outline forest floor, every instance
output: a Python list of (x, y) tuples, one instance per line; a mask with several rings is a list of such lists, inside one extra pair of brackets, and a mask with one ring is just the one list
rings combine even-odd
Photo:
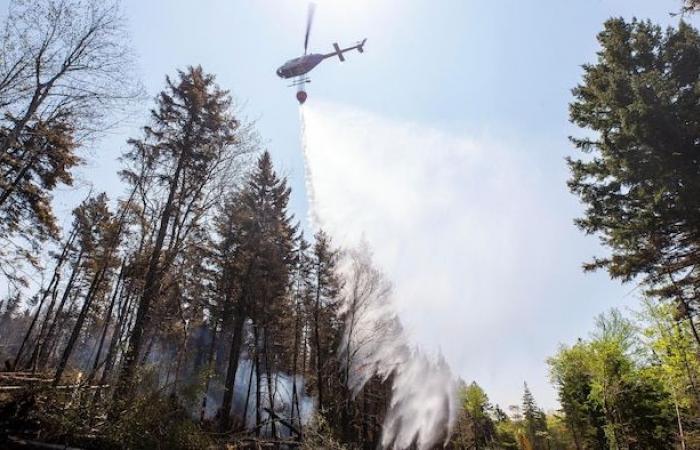
[(223, 450), (242, 449), (286, 449), (299, 448), (301, 444), (293, 440), (260, 438), (248, 433), (217, 433), (213, 423), (198, 424), (187, 415), (177, 400), (171, 396), (136, 400), (140, 407), (125, 412), (117, 420), (107, 420), (108, 412), (101, 401), (100, 392), (110, 387), (70, 383), (52, 386), (52, 378), (46, 374), (27, 372), (0, 372), (0, 449), (77, 450), (134, 448), (201, 449)]

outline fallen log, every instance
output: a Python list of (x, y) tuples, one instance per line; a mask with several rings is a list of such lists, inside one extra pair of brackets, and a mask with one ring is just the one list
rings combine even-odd
[(10, 376), (0, 375), (0, 379), (4, 381), (11, 380), (9, 381), (28, 382), (45, 383), (49, 383), (53, 380), (46, 378), (31, 377), (19, 376)]
[(8, 440), (14, 444), (20, 446), (24, 446), (30, 449), (42, 448), (52, 450), (84, 450), (76, 447), (70, 447), (65, 445), (44, 443), (42, 442), (25, 439), (15, 436), (8, 436)]
[[(62, 390), (77, 389), (81, 389), (94, 390), (105, 389), (110, 387), (110, 385), (95, 385), (91, 386), (77, 385), (61, 385), (51, 388), (54, 389)], [(0, 392), (9, 391), (17, 391), (24, 390), (29, 387), (25, 385), (20, 385), (18, 386), (0, 386)]]

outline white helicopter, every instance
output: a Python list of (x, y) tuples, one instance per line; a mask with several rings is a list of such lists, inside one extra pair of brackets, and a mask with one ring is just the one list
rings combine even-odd
[(310, 79), (305, 75), (327, 58), (337, 56), (341, 62), (345, 61), (343, 54), (352, 50), (356, 50), (362, 54), (364, 50), (364, 45), (367, 39), (365, 39), (353, 46), (341, 49), (337, 43), (333, 43), (334, 51), (327, 54), (319, 54), (317, 53), (307, 54), (310, 31), (312, 25), (315, 8), (315, 4), (311, 3), (308, 10), (307, 22), (304, 46), (304, 55), (300, 57), (289, 60), (276, 71), (277, 75), (284, 79), (297, 78), (289, 87), (295, 86), (298, 87), (296, 97), (301, 105), (307, 100), (307, 94), (303, 88), (306, 83), (310, 83)]

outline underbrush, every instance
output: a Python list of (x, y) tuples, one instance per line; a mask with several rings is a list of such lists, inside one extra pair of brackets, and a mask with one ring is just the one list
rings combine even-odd
[(8, 446), (13, 439), (22, 439), (40, 442), (74, 446), (86, 449), (100, 449), (111, 450), (126, 449), (142, 450), (150, 449), (197, 450), (217, 447), (216, 442), (193, 421), (175, 395), (163, 396), (160, 391), (138, 396), (124, 408), (115, 413), (107, 410), (107, 406), (93, 392), (76, 390), (65, 392), (42, 386), (29, 388), (15, 395), (4, 397), (0, 403), (0, 425), (5, 432), (0, 433), (0, 447)]

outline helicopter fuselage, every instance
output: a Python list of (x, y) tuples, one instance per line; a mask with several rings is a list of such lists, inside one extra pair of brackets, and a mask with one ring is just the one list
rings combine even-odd
[(345, 48), (340, 48), (337, 43), (333, 43), (334, 51), (326, 54), (319, 54), (315, 53), (302, 56), (288, 61), (276, 71), (277, 75), (285, 79), (302, 76), (308, 73), (325, 59), (331, 57), (337, 56), (341, 62), (345, 61), (344, 53), (355, 50), (363, 54), (366, 38), (362, 41), (357, 43), (356, 45)]
[(330, 55), (318, 54), (309, 54), (288, 61), (277, 70), (277, 75), (286, 79), (300, 76), (309, 72)]

